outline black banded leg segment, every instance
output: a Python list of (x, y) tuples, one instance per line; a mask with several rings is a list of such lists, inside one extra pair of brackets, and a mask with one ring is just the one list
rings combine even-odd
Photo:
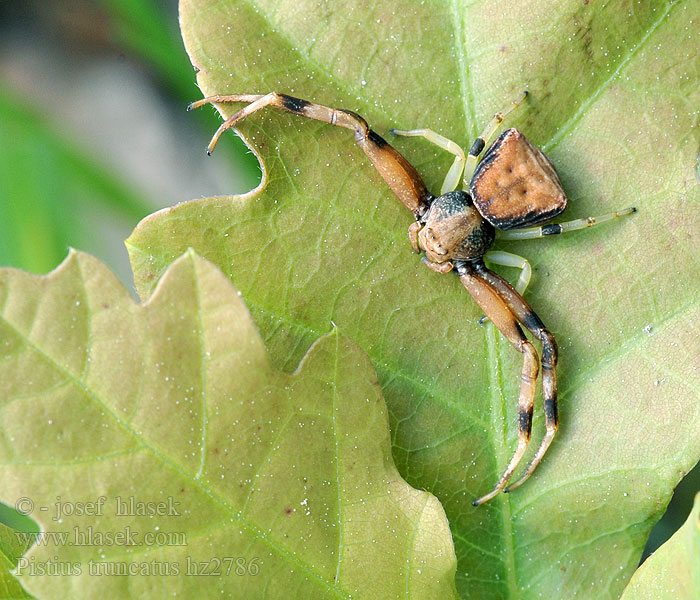
[(420, 176), (412, 165), (395, 149), (376, 133), (369, 128), (365, 120), (354, 112), (332, 108), (283, 94), (272, 92), (266, 95), (218, 95), (205, 98), (191, 104), (189, 110), (207, 104), (234, 103), (241, 102), (249, 104), (230, 117), (219, 127), (208, 147), (209, 154), (223, 133), (248, 116), (268, 106), (340, 127), (352, 130), (357, 143), (394, 193), (414, 215), (418, 219), (425, 213), (433, 199)]
[(474, 141), (469, 151), (464, 172), (464, 189), (468, 191), (470, 181), (477, 165), (481, 154), (486, 146), (508, 114), (512, 112), (528, 95), (528, 91), (524, 91), (518, 98), (501, 111), (497, 112), (481, 134)]
[(477, 276), (485, 281), (495, 290), (505, 303), (510, 311), (542, 344), (542, 388), (546, 430), (544, 438), (532, 459), (520, 478), (504, 491), (509, 491), (518, 487), (528, 479), (541, 461), (551, 443), (558, 428), (558, 417), (556, 371), (556, 367), (558, 359), (558, 348), (554, 337), (517, 291), (505, 280), (495, 273), (487, 269), (483, 263), (476, 263), (475, 268)]
[[(455, 266), (460, 279), (467, 290), (488, 317), (515, 348), (523, 354), (523, 366), (521, 374), (521, 386), (518, 404), (518, 445), (511, 460), (491, 492), (474, 501), (472, 505), (477, 506), (491, 499), (504, 489), (524, 455), (530, 439), (536, 380), (539, 368), (539, 361), (537, 353), (533, 345), (526, 337), (512, 312), (500, 296), (497, 289), (481, 275), (481, 271), (474, 262), (458, 261)], [(480, 267), (485, 268), (481, 262)]]
[(506, 240), (526, 239), (539, 238), (551, 235), (555, 235), (586, 228), (592, 227), (616, 218), (632, 214), (638, 211), (634, 206), (623, 210), (594, 217), (592, 216), (561, 223), (550, 223), (536, 227), (507, 230), (509, 231), (497, 230), (496, 234), (497, 239)]

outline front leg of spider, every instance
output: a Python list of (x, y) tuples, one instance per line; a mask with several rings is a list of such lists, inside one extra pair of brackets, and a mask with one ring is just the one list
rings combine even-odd
[(332, 108), (273, 91), (265, 95), (215, 95), (189, 104), (188, 111), (207, 104), (240, 103), (248, 104), (229, 118), (222, 124), (214, 135), (206, 151), (211, 154), (221, 135), (248, 116), (266, 107), (272, 107), (353, 131), (356, 143), (365, 153), (392, 191), (414, 215), (417, 220), (426, 212), (433, 198), (417, 171), (402, 155), (371, 129), (362, 117), (351, 111)]
[[(521, 296), (529, 280), (529, 262), (506, 252), (488, 253), (493, 263), (520, 267), (523, 271), (517, 289), (485, 267), (483, 259), (494, 240), (498, 228), (501, 240), (537, 237), (586, 227), (635, 211), (630, 209), (602, 217), (536, 227), (562, 212), (567, 203), (555, 170), (547, 157), (514, 128), (503, 132), (480, 159), (481, 154), (505, 117), (527, 96), (527, 91), (492, 119), (466, 155), (457, 144), (428, 129), (393, 132), (399, 135), (422, 137), (455, 155), (455, 160), (442, 186), (442, 194), (437, 198), (430, 194), (417, 171), (399, 152), (368, 127), (364, 119), (351, 111), (332, 108), (273, 92), (265, 95), (217, 95), (192, 103), (189, 109), (212, 103), (247, 103), (245, 107), (224, 122), (214, 136), (208, 148), (210, 154), (222, 133), (250, 115), (268, 106), (351, 130), (357, 143), (394, 193), (413, 214), (416, 220), (409, 228), (409, 239), (415, 252), (425, 251), (423, 262), (431, 269), (440, 273), (455, 272), (466, 289), (486, 315), (523, 357), (518, 413), (518, 444), (511, 460), (492, 491), (472, 503), (477, 506), (491, 499), (500, 492), (515, 489), (533, 473), (550, 444), (558, 428), (556, 375), (557, 347), (554, 338)], [(522, 330), (521, 325), (542, 343), (542, 381), (546, 434), (531, 461), (517, 481), (505, 488), (523, 457), (530, 439), (536, 380), (540, 362), (537, 352)], [(464, 169), (465, 191), (457, 190)]]

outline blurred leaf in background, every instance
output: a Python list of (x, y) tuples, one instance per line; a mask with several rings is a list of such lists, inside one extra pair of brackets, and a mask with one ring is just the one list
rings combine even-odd
[[(139, 193), (69, 140), (55, 131), (51, 123), (42, 115), (27, 108), (23, 102), (0, 88), (0, 138), (12, 142), (0, 144), (0, 188), (2, 195), (0, 206), (0, 264), (15, 265), (34, 272), (44, 272), (53, 268), (65, 255), (67, 246), (89, 246), (87, 238), (92, 230), (91, 219), (99, 207), (103, 210), (102, 214), (134, 222), (149, 212), (149, 206)], [(101, 226), (96, 220), (93, 227)]]
[(194, 82), (193, 70), (179, 36), (176, 3), (152, 0), (102, 0), (96, 3), (82, 0), (37, 0), (0, 5), (0, 139), (11, 142), (0, 144), (0, 263), (38, 272), (52, 270), (66, 255), (68, 246), (88, 250), (110, 263), (124, 282), (132, 283), (123, 241), (140, 219), (157, 209), (203, 195), (246, 191), (257, 184), (260, 176), (257, 161), (238, 138), (230, 135), (224, 150), (229, 160), (222, 162), (206, 161), (204, 146), (221, 119), (213, 109), (194, 116), (185, 112), (187, 104), (201, 95)]

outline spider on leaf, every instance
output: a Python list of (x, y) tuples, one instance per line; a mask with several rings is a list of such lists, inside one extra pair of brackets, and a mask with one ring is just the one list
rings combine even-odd
[[(484, 313), (523, 357), (518, 413), (518, 440), (515, 452), (493, 490), (473, 502), (476, 507), (500, 493), (513, 490), (527, 480), (541, 461), (558, 428), (556, 367), (558, 355), (556, 340), (522, 297), (531, 277), (531, 267), (526, 259), (508, 252), (488, 250), (495, 239), (506, 240), (537, 238), (589, 227), (637, 211), (631, 208), (597, 217), (590, 217), (562, 223), (546, 223), (564, 211), (567, 200), (554, 167), (548, 158), (515, 128), (506, 129), (484, 153), (486, 147), (507, 115), (527, 97), (527, 91), (493, 118), (466, 154), (458, 144), (429, 129), (391, 130), (394, 135), (422, 137), (456, 156), (437, 197), (431, 194), (416, 170), (399, 152), (373, 131), (362, 117), (351, 111), (332, 108), (273, 91), (265, 95), (214, 95), (192, 103), (188, 110), (208, 104), (248, 103), (219, 127), (206, 151), (210, 154), (222, 134), (246, 117), (268, 106), (351, 130), (357, 143), (394, 193), (413, 214), (416, 220), (409, 228), (409, 239), (415, 252), (424, 251), (423, 263), (440, 274), (454, 271)], [(537, 352), (522, 330), (521, 325), (542, 343), (542, 388), (546, 431), (543, 440), (520, 478), (506, 487), (523, 456), (530, 440), (535, 389), (540, 363)], [(485, 266), (484, 257), (493, 264), (521, 268), (521, 273), (515, 287)]]

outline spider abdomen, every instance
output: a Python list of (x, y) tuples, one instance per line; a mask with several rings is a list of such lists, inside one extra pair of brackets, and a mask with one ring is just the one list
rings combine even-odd
[(511, 128), (502, 133), (492, 145), (478, 164), (470, 181), (469, 188), (475, 205), (483, 216), (496, 228), (506, 230), (539, 224), (548, 221), (561, 213), (566, 207), (567, 200), (554, 166), (544, 153), (536, 147), (517, 129)]

